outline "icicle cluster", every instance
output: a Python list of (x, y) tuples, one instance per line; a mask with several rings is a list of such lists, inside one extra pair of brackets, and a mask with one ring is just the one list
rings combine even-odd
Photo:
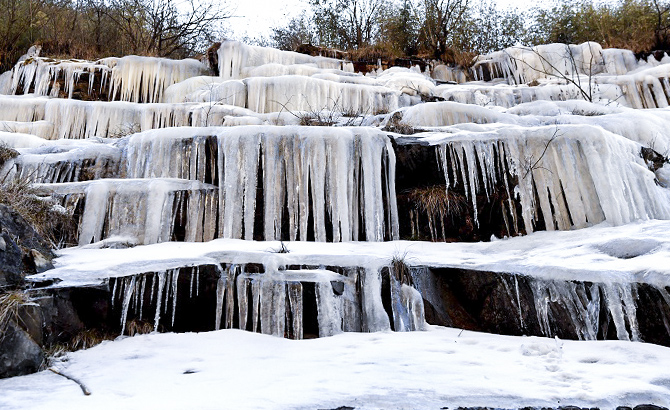
[[(219, 218), (218, 237), (251, 239), (260, 236), (267, 240), (280, 239), (307, 240), (310, 231), (317, 241), (347, 241), (362, 238), (371, 241), (398, 238), (395, 194), (395, 157), (389, 140), (383, 133), (371, 129), (351, 128), (313, 127), (309, 129), (290, 127), (247, 126), (224, 129), (194, 130), (190, 134), (168, 130), (137, 134), (128, 140), (125, 152), (129, 178), (163, 177), (195, 179), (205, 182), (215, 182), (219, 187)], [(262, 215), (262, 232), (256, 232), (258, 214)], [(258, 201), (258, 191), (262, 191), (262, 202)]]
[[(75, 182), (105, 178), (111, 178), (118, 177), (121, 151), (117, 148), (107, 144), (84, 142), (77, 144), (67, 144), (72, 141), (63, 140), (55, 143), (27, 150), (22, 150), (22, 154), (5, 164), (0, 170), (0, 180), (19, 179), (36, 183), (56, 183)], [(0, 134), (0, 141), (5, 142), (4, 138)]]
[[(331, 336), (342, 332), (383, 331), (390, 329), (389, 319), (380, 301), (381, 283), (378, 268), (343, 267), (340, 273), (320, 267), (304, 266), (285, 269), (276, 263), (282, 258), (278, 255), (267, 261), (259, 273), (257, 265), (250, 269), (244, 264), (224, 262), (214, 266), (216, 276), (216, 307), (213, 326), (214, 330), (235, 328), (301, 340), (305, 335), (305, 314), (315, 314), (318, 326), (308, 330), (317, 333), (310, 336)], [(163, 323), (170, 328), (174, 328), (179, 293), (186, 294), (184, 286), (188, 286), (189, 300), (199, 296), (202, 266), (171, 269), (145, 274), (139, 274), (111, 279), (112, 304), (120, 302), (122, 334), (126, 331), (130, 312), (134, 320), (142, 321), (153, 308), (154, 331)], [(312, 289), (310, 304), (315, 302), (316, 312), (306, 312), (305, 297), (305, 287)], [(406, 298), (416, 310), (416, 289), (409, 290), (404, 286), (402, 291), (411, 297)], [(423, 319), (421, 315), (417, 330), (423, 327)], [(167, 319), (163, 316), (170, 313)]]
[[(562, 125), (532, 129), (522, 128), (507, 128), (481, 133), (465, 133), (460, 137), (452, 137), (439, 144), (439, 157), (442, 162), (448, 187), (461, 186), (470, 201), (477, 219), (477, 195), (484, 195), (489, 199), (496, 186), (502, 185), (507, 191), (505, 206), (510, 219), (506, 221), (508, 232), (519, 232), (522, 225), (527, 233), (533, 232), (541, 220), (547, 230), (579, 228), (605, 221), (619, 225), (642, 219), (667, 219), (670, 215), (666, 192), (654, 183), (654, 174), (648, 171), (639, 155), (639, 145), (595, 127)], [(517, 214), (515, 201), (521, 204), (521, 214)]]
[[(617, 339), (622, 340), (641, 341), (635, 302), (636, 284), (613, 283), (607, 284), (602, 283), (586, 284), (581, 282), (559, 281), (545, 281), (533, 280), (531, 288), (534, 298), (534, 303), (538, 321), (543, 335), (550, 337), (555, 336), (553, 324), (555, 318), (549, 305), (554, 303), (559, 304), (568, 312), (568, 318), (576, 333), (579, 340), (597, 340), (599, 333), (602, 339), (608, 329), (601, 329), (602, 306), (606, 306), (607, 312), (610, 316), (616, 330)], [(669, 294), (664, 288), (656, 288), (665, 297)], [(667, 298), (666, 303), (670, 302)]]
[(201, 62), (192, 59), (174, 60), (163, 58), (132, 56), (119, 58), (111, 57), (92, 62), (83, 60), (56, 60), (39, 57), (29, 58), (16, 64), (12, 71), (9, 94), (15, 94), (21, 90), (25, 94), (32, 93), (36, 95), (57, 97), (63, 92), (67, 98), (72, 98), (77, 83), (85, 76), (88, 83), (87, 93), (105, 96), (110, 100), (116, 100), (147, 103), (160, 102), (165, 88), (191, 77), (207, 74), (208, 70)]
[(61, 205), (67, 209), (83, 209), (78, 225), (78, 244), (84, 245), (113, 236), (126, 236), (137, 238), (139, 244), (148, 244), (173, 240), (176, 226), (183, 232), (183, 240), (192, 241), (205, 241), (213, 239), (215, 230), (216, 206), (216, 187), (195, 181), (156, 178), (151, 180), (105, 179), (83, 182), (38, 185), (42, 189), (48, 191), (61, 200)]

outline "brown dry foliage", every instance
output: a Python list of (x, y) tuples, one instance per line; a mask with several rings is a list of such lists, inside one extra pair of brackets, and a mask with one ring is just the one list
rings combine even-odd
[(51, 243), (53, 247), (57, 247), (61, 240), (61, 234), (74, 228), (72, 219), (70, 215), (57, 209), (54, 205), (50, 197), (41, 196), (38, 190), (35, 189), (28, 178), (15, 179), (0, 181), (0, 204), (4, 204), (10, 207), (20, 214), (33, 228), (43, 238)]

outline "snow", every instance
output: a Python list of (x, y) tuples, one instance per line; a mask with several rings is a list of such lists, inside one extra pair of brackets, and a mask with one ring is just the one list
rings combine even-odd
[[(101, 284), (106, 279), (175, 268), (181, 266), (193, 266), (224, 262), (238, 264), (259, 263), (271, 266), (307, 265), (344, 266), (364, 266), (372, 270), (389, 264), (394, 256), (403, 255), (405, 262), (412, 266), (444, 267), (520, 274), (540, 279), (571, 280), (610, 283), (648, 283), (661, 287), (670, 286), (670, 221), (653, 220), (614, 227), (604, 223), (593, 227), (570, 231), (536, 232), (531, 235), (487, 242), (471, 243), (435, 243), (406, 241), (325, 243), (309, 242), (283, 242), (290, 253), (276, 253), (282, 244), (272, 241), (266, 242), (219, 239), (203, 243), (170, 242), (124, 249), (99, 249), (100, 243), (81, 247), (60, 250), (55, 269), (27, 278), (32, 281), (60, 279), (59, 287)], [(621, 258), (625, 249), (639, 251), (634, 258)]]
[(363, 409), (455, 408), (459, 406), (487, 406), (496, 408), (580, 406), (607, 409), (649, 403), (670, 406), (670, 357), (669, 348), (646, 344), (615, 341), (579, 342), (545, 338), (500, 336), (432, 326), (428, 331), (404, 333), (346, 333), (319, 339), (295, 341), (234, 330), (192, 334), (152, 334), (106, 342), (94, 348), (69, 354), (53, 367), (85, 384), (92, 394), (85, 397), (77, 384), (49, 371), (0, 381), (0, 407), (8, 410), (62, 408), (65, 402), (70, 409), (98, 408), (225, 409), (308, 409), (347, 406)]

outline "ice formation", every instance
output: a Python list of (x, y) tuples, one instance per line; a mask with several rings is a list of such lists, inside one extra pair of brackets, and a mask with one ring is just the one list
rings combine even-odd
[(310, 64), (322, 69), (337, 69), (345, 71), (352, 71), (354, 66), (341, 60), (324, 57), (313, 57), (308, 55), (292, 52), (263, 47), (251, 46), (235, 41), (224, 41), (218, 50), (218, 63), (219, 75), (225, 79), (235, 79), (247, 77), (246, 71), (265, 64), (293, 65), (300, 64)]
[(156, 178), (135, 180), (129, 179), (102, 179), (93, 181), (46, 184), (38, 186), (60, 200), (62, 206), (67, 209), (82, 209), (81, 218), (78, 222), (77, 242), (81, 245), (97, 242), (111, 236), (129, 236), (135, 238), (142, 244), (148, 244), (176, 240), (175, 227), (183, 231), (183, 239), (190, 241), (205, 241), (213, 239), (216, 208), (216, 187), (195, 181)]
[[(179, 61), (135, 56), (87, 61), (56, 61), (33, 56), (21, 62), (0, 83), (7, 95), (0, 96), (0, 142), (16, 151), (0, 164), (0, 180), (23, 179), (35, 182), (76, 218), (75, 249), (62, 252), (82, 258), (30, 280), (64, 279), (53, 287), (85, 285), (108, 286), (119, 315), (121, 333), (130, 333), (131, 320), (150, 320), (154, 329), (180, 329), (180, 311), (202, 293), (212, 295), (210, 329), (238, 328), (297, 339), (351, 332), (426, 330), (427, 303), (440, 310), (430, 269), (472, 269), (506, 274), (502, 284), (522, 330), (537, 323), (536, 335), (555, 336), (569, 327), (577, 339), (592, 340), (615, 336), (623, 340), (644, 340), (635, 299), (640, 286), (652, 286), (667, 305), (670, 301), (663, 268), (627, 262), (616, 243), (579, 245), (591, 251), (589, 263), (611, 262), (602, 270), (570, 266), (565, 248), (546, 250), (562, 260), (547, 268), (543, 254), (536, 263), (517, 256), (539, 247), (539, 230), (558, 231), (547, 235), (577, 234), (603, 222), (622, 230), (640, 221), (670, 218), (669, 177), (670, 117), (668, 110), (669, 58), (640, 60), (625, 50), (604, 50), (595, 43), (513, 48), (477, 58), (473, 73), (447, 66), (379, 69), (365, 75), (354, 73), (352, 64), (343, 60), (292, 53), (227, 41), (218, 50), (218, 65), (210, 70), (195, 59)], [(464, 213), (472, 212), (475, 228), (490, 222), (483, 208), (500, 207), (508, 235), (529, 235), (508, 244), (438, 244), (396, 241), (411, 234), (402, 231), (403, 215), (399, 215), (396, 184), (411, 188), (441, 187), (465, 198)], [(639, 245), (633, 259), (667, 253), (667, 240)], [(391, 261), (406, 251), (412, 281), (394, 271)], [(443, 222), (429, 221), (433, 240), (446, 239)], [(107, 247), (137, 246), (123, 251), (121, 261), (111, 261)], [(608, 334), (601, 320), (604, 316), (615, 328)], [(644, 235), (662, 236), (664, 226)], [(99, 257), (93, 261), (82, 261), (90, 251)]]
[(102, 96), (110, 100), (116, 100), (147, 103), (160, 102), (165, 89), (188, 78), (208, 73), (208, 68), (198, 61), (193, 59), (173, 60), (163, 58), (131, 56), (121, 58), (109, 57), (97, 61), (75, 60), (57, 60), (40, 57), (32, 57), (17, 63), (11, 73), (11, 85), (7, 93), (16, 94), (22, 90), (23, 94), (31, 93), (36, 95), (58, 97), (62, 91), (67, 98), (72, 98), (77, 84), (83, 78), (88, 84), (86, 91), (88, 95)]
[[(636, 144), (595, 127), (583, 126), (556, 125), (529, 129), (513, 127), (479, 132), (465, 132), (441, 139), (438, 150), (448, 187), (462, 186), (466, 195), (472, 202), (477, 221), (477, 195), (484, 195), (488, 200), (498, 186), (505, 186), (507, 201), (502, 203), (511, 217), (508, 223), (508, 232), (518, 232), (522, 225), (528, 233), (535, 230), (541, 220), (546, 230), (580, 228), (606, 221), (619, 225), (642, 219), (668, 219), (670, 215), (668, 204), (668, 192), (654, 183), (654, 175), (646, 167), (640, 155), (640, 147)], [(520, 216), (517, 214), (515, 200), (521, 204)], [(424, 138), (438, 138), (442, 136), (433, 134)]]
[[(218, 184), (219, 188), (219, 217), (218, 236), (227, 238), (308, 240), (308, 234), (318, 241), (381, 240), (398, 238), (394, 183), (395, 156), (389, 140), (383, 133), (372, 129), (317, 127), (307, 129), (292, 127), (249, 126), (228, 128), (160, 130), (134, 135), (127, 140), (124, 153), (129, 178), (172, 177)], [(260, 216), (262, 231), (255, 230)], [(257, 200), (258, 192), (262, 192), (261, 201)]]
[[(140, 320), (144, 317), (154, 317), (154, 329), (158, 329), (161, 319), (174, 328), (179, 293), (189, 293), (189, 299), (199, 292), (200, 277), (208, 266), (216, 271), (216, 306), (213, 328), (217, 330), (235, 328), (295, 339), (302, 339), (305, 332), (303, 314), (316, 313), (318, 327), (307, 329), (319, 337), (330, 336), (344, 332), (381, 331), (390, 329), (389, 320), (381, 305), (381, 299), (374, 296), (382, 291), (377, 264), (364, 268), (345, 263), (339, 273), (322, 267), (303, 266), (287, 269), (281, 255), (272, 257), (241, 253), (232, 258), (239, 263), (230, 263), (230, 256), (218, 255), (221, 262), (211, 265), (198, 265), (112, 278), (110, 282), (113, 303), (121, 303), (121, 325), (124, 331), (130, 316)], [(399, 303), (407, 303), (412, 319), (402, 330), (419, 330), (424, 328), (423, 309), (417, 290), (403, 285), (403, 296)], [(317, 312), (308, 312), (304, 306), (305, 286), (313, 289), (311, 303), (315, 303)], [(265, 261), (259, 272), (258, 262), (248, 266), (244, 261)], [(178, 279), (190, 274), (190, 281)], [(366, 289), (369, 294), (358, 292), (361, 288)], [(186, 283), (189, 289), (185, 292), (183, 287)]]

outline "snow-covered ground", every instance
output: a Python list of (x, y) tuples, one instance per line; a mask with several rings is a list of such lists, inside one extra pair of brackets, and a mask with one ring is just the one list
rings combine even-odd
[(610, 409), (621, 405), (632, 406), (643, 403), (670, 406), (670, 349), (649, 344), (614, 341), (581, 342), (535, 337), (509, 337), (432, 326), (427, 332), (391, 333), (347, 333), (325, 338), (297, 341), (235, 330), (227, 330), (196, 334), (152, 334), (106, 342), (88, 350), (71, 353), (53, 368), (82, 382), (92, 394), (84, 395), (77, 384), (49, 371), (0, 381), (0, 409), (326, 409), (349, 406), (359, 409), (435, 409), (460, 406), (487, 406), (501, 408), (572, 405)]

